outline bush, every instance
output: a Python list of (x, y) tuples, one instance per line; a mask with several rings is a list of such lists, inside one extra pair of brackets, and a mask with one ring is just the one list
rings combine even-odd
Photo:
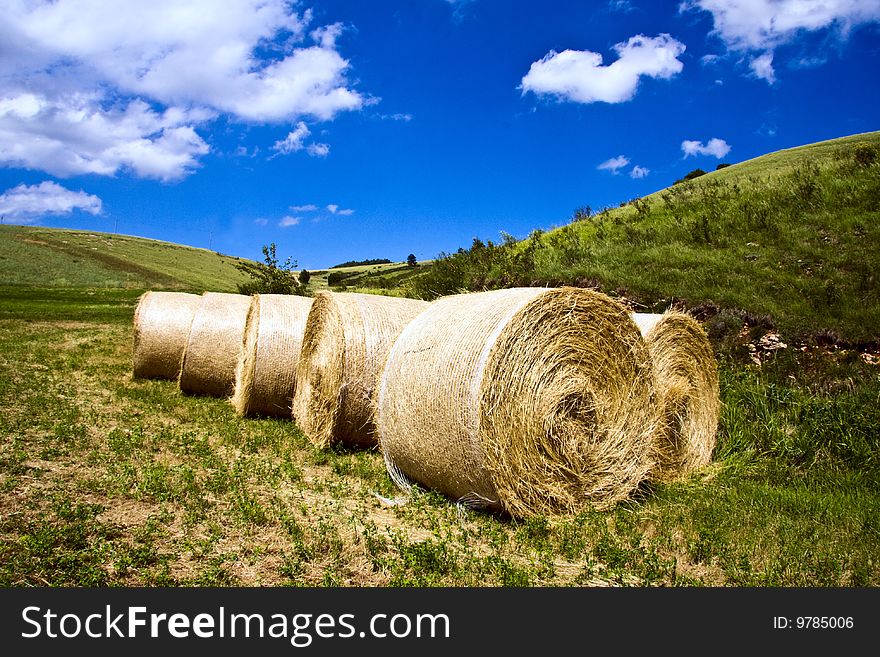
[(304, 294), (305, 290), (294, 273), (297, 264), (288, 257), (283, 264), (279, 264), (276, 252), (276, 246), (274, 242), (262, 248), (265, 263), (245, 261), (235, 263), (236, 268), (249, 276), (251, 280), (238, 285), (239, 294)]
[(673, 184), (677, 184), (695, 179), (696, 178), (705, 175), (707, 172), (699, 168), (696, 168), (688, 173), (682, 178), (675, 181)]
[(866, 167), (870, 166), (876, 162), (878, 158), (878, 149), (875, 145), (867, 143), (862, 143), (855, 146), (852, 150), (852, 156), (858, 166), (862, 167)]

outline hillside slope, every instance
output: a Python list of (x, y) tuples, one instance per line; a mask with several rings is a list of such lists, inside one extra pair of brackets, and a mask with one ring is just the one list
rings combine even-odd
[(538, 284), (583, 284), (628, 298), (638, 306), (659, 311), (675, 302), (691, 308), (701, 306), (707, 314), (745, 318), (794, 335), (819, 335), (856, 342), (880, 340), (880, 289), (877, 277), (880, 270), (880, 132), (872, 132), (780, 151), (719, 170), (597, 213), (582, 213), (577, 221), (545, 233), (537, 231), (521, 243), (507, 240), (501, 244), (475, 242), (469, 250), (444, 257), (409, 283), (411, 295), (427, 298), (456, 291)]
[(206, 250), (153, 240), (123, 235), (38, 227), (0, 226), (0, 285), (31, 287), (68, 287), (235, 291), (237, 283), (246, 279), (233, 265), (239, 259)]

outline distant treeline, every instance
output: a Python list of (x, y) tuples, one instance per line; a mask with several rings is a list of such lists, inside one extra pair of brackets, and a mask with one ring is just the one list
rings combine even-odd
[(383, 264), (388, 264), (392, 262), (391, 260), (387, 259), (367, 259), (369, 260), (353, 261), (349, 261), (339, 264), (332, 266), (331, 269), (358, 266), (374, 265)]

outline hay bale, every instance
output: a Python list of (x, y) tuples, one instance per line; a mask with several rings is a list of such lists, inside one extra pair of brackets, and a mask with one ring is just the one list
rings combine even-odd
[(352, 445), (376, 445), (374, 428), (375, 406), (374, 392), (388, 353), (395, 339), (414, 316), (430, 305), (425, 301), (366, 294), (322, 292), (316, 296), (306, 324), (302, 350), (296, 374), (296, 388), (293, 400), (293, 419), (316, 446), (323, 447), (337, 441)]
[(306, 320), (313, 302), (311, 298), (293, 295), (271, 294), (254, 294), (246, 324), (244, 343), (236, 369), (235, 386), (232, 403), (237, 413), (242, 416), (266, 415), (290, 418), (291, 404), (295, 383), (295, 372), (300, 353)]
[(708, 463), (714, 451), (720, 408), (718, 374), (713, 350), (705, 333), (699, 323), (690, 316), (680, 312), (669, 311), (662, 314), (634, 314), (634, 320), (644, 336), (654, 365), (661, 422), (656, 433), (658, 465), (651, 477), (654, 481), (670, 481), (684, 477)]
[(134, 337), (132, 354), (133, 374), (136, 378), (178, 379), (182, 356), (185, 349), (194, 315), (201, 300), (199, 295), (175, 292), (148, 291), (140, 297), (134, 315)]
[(407, 326), (393, 346), (380, 382), (377, 422), (380, 444), (391, 477), (400, 483), (401, 475), (469, 505), (504, 511), (518, 517), (555, 512), (574, 512), (586, 506), (604, 508), (628, 496), (653, 468), (652, 435), (656, 421), (653, 373), (646, 345), (624, 306), (590, 289), (562, 288), (522, 288), (452, 296), (437, 300)]
[(207, 292), (202, 295), (200, 303), (194, 317), (182, 363), (179, 384), (181, 391), (188, 394), (197, 394), (224, 397), (232, 394), (235, 382), (235, 373), (244, 338), (244, 331), (252, 297), (247, 295)]

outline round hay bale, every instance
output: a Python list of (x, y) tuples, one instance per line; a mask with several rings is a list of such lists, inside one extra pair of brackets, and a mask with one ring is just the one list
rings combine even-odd
[(440, 298), (408, 325), (393, 346), (380, 382), (377, 421), (380, 445), (392, 478), (399, 482), (401, 475), (471, 506), (502, 510), (517, 518), (541, 513), (574, 512), (585, 507), (604, 508), (628, 496), (653, 468), (652, 435), (656, 421), (653, 372), (646, 345), (626, 309), (611, 298), (588, 289), (566, 288), (519, 288)]
[(236, 369), (235, 386), (232, 403), (237, 413), (245, 417), (257, 415), (284, 417), (290, 418), (291, 404), (295, 383), (295, 372), (300, 353), (306, 320), (313, 302), (311, 298), (293, 295), (273, 294), (255, 294), (252, 299), (245, 331), (244, 343)]
[(651, 477), (654, 481), (671, 481), (684, 477), (707, 464), (711, 459), (715, 445), (720, 406), (717, 366), (712, 347), (701, 325), (689, 315), (674, 310), (661, 314), (634, 314), (634, 320), (644, 336), (654, 365), (661, 421), (656, 434), (658, 463)]
[(206, 292), (202, 296), (192, 324), (182, 362), (179, 383), (180, 390), (185, 393), (224, 397), (231, 395), (235, 384), (235, 373), (242, 346), (251, 297), (247, 295)]
[(138, 378), (177, 379), (179, 374), (182, 356), (186, 346), (193, 318), (201, 300), (200, 295), (176, 292), (148, 291), (140, 297), (134, 313), (134, 336), (132, 356), (133, 366), (133, 375)]
[(316, 296), (305, 327), (302, 350), (296, 374), (296, 386), (292, 407), (293, 419), (315, 446), (324, 447), (335, 441), (361, 446), (375, 445), (375, 391), (381, 371), (393, 342), (408, 323), (430, 304), (424, 301), (367, 294), (322, 292)]

